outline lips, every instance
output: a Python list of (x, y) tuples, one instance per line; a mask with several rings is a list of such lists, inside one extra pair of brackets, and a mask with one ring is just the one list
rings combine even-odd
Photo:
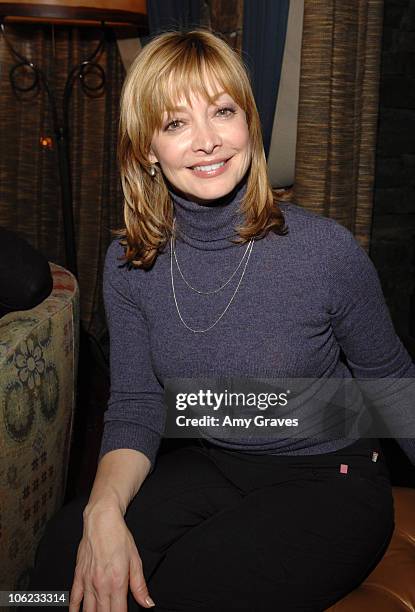
[(200, 165), (194, 166), (189, 169), (192, 175), (200, 179), (213, 179), (225, 173), (228, 170), (232, 157), (227, 160), (224, 159), (219, 162), (212, 163), (205, 165)]
[(187, 168), (192, 169), (194, 169), (196, 167), (210, 166), (224, 162), (226, 163), (230, 158), (223, 158), (219, 159), (210, 161), (204, 161), (200, 163), (197, 163)]

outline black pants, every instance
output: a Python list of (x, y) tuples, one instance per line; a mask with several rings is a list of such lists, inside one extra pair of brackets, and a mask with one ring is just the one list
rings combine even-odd
[[(222, 450), (202, 442), (167, 453), (159, 457), (156, 467), (128, 508), (126, 522), (136, 541), (150, 593), (156, 603), (155, 612), (261, 612), (322, 611), (359, 585), (383, 556), (394, 528), (393, 502), (388, 472), (377, 440), (361, 440), (344, 449), (328, 454), (298, 457), (253, 455)], [(87, 501), (86, 497), (69, 503), (50, 521), (39, 547), (31, 589), (71, 590), (78, 544), (82, 536), (82, 512)], [(129, 610), (142, 610), (129, 593)], [(372, 451), (380, 453), (377, 462), (372, 461)]]

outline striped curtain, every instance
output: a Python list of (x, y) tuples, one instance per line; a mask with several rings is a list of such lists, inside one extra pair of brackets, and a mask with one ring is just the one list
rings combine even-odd
[(367, 249), (369, 245), (371, 225), (378, 107), (378, 99), (383, 11), (383, 0), (305, 0), (302, 45), (294, 192), (294, 198), (301, 206), (333, 218), (351, 230), (362, 246)]

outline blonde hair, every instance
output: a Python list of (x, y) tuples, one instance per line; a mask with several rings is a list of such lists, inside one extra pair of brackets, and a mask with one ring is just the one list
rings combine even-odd
[(284, 218), (278, 206), (278, 197), (273, 193), (268, 177), (259, 118), (247, 72), (238, 55), (222, 40), (208, 31), (199, 29), (186, 32), (166, 32), (156, 37), (143, 48), (130, 68), (122, 90), (119, 132), (118, 154), (124, 199), (124, 228), (112, 231), (114, 235), (122, 237), (121, 244), (126, 247), (123, 259), (137, 267), (150, 268), (170, 238), (173, 228), (173, 206), (166, 183), (160, 170), (153, 178), (149, 172), (150, 168), (149, 153), (154, 132), (161, 130), (164, 110), (171, 114), (178, 99), (183, 95), (189, 104), (191, 93), (202, 95), (208, 102), (213, 101), (207, 90), (206, 78), (217, 82), (245, 112), (251, 144), (252, 156), (245, 195), (240, 205), (245, 217), (245, 226), (236, 228), (239, 237), (235, 243), (244, 243), (253, 238), (261, 238), (271, 230), (277, 233), (284, 233)]

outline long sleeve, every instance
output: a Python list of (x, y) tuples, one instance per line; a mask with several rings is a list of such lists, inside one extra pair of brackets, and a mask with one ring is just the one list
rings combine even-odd
[(110, 373), (111, 379), (110, 396), (104, 418), (104, 429), (99, 458), (109, 451), (121, 448), (127, 448), (141, 451), (149, 458), (153, 469), (162, 434), (164, 429), (165, 411), (162, 387), (155, 376), (151, 363), (147, 323), (141, 308), (132, 297), (129, 275), (136, 274), (144, 274), (142, 270), (130, 270), (117, 259), (123, 253), (123, 249), (116, 240), (110, 244), (105, 258), (103, 282), (104, 302), (110, 338)]
[[(336, 338), (345, 355), (349, 367), (354, 377), (363, 383), (364, 395), (368, 396), (386, 424), (391, 426), (391, 432), (398, 431), (399, 435), (394, 436), (411, 461), (415, 466), (415, 366), (395, 331), (383, 294), (378, 275), (370, 259), (348, 230), (334, 222), (332, 226), (334, 231), (333, 244), (330, 260), (327, 264), (327, 298), (332, 327)], [(402, 438), (402, 430), (410, 437)]]

